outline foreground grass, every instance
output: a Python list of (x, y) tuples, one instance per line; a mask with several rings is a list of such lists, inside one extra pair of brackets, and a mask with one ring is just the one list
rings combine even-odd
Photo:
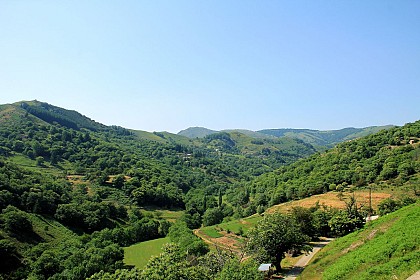
[(143, 269), (149, 260), (152, 256), (159, 255), (162, 251), (161, 249), (163, 245), (170, 242), (170, 240), (167, 236), (166, 238), (161, 238), (138, 243), (134, 245), (124, 248), (124, 263), (127, 265), (132, 265), (140, 269)]
[(367, 279), (371, 280), (380, 279), (405, 279), (417, 271), (420, 266), (420, 236), (418, 233), (418, 227), (420, 224), (420, 202), (406, 207), (372, 222), (363, 229), (338, 239), (327, 246), (318, 254), (315, 257), (312, 263), (304, 270), (299, 279)]

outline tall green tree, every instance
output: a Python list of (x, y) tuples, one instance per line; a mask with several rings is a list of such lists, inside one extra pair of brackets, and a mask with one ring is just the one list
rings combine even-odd
[(309, 241), (309, 237), (302, 232), (300, 226), (296, 224), (295, 220), (288, 216), (280, 213), (276, 213), (271, 215), (266, 215), (263, 219), (259, 221), (255, 227), (248, 232), (248, 241), (246, 245), (246, 251), (254, 255), (257, 260), (261, 262), (273, 262), (278, 272), (281, 268), (281, 260), (285, 257), (285, 253), (292, 250), (295, 251), (308, 251), (312, 248), (305, 243)]

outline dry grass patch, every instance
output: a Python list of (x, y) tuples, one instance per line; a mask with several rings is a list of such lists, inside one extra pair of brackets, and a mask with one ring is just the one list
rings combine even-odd
[[(268, 213), (281, 212), (285, 213), (289, 211), (294, 207), (300, 207), (309, 208), (317, 204), (323, 205), (335, 208), (343, 209), (347, 206), (344, 201), (340, 200), (339, 196), (339, 192), (328, 192), (328, 193), (316, 195), (306, 198), (300, 200), (292, 201), (273, 206), (265, 211)], [(354, 192), (355, 197), (358, 205), (361, 206), (369, 206), (369, 191), (365, 190), (363, 191), (358, 191)], [(379, 192), (372, 192), (372, 208), (377, 209), (380, 202), (385, 199), (391, 197), (391, 193)], [(345, 192), (344, 191), (343, 195), (353, 195), (353, 193)]]

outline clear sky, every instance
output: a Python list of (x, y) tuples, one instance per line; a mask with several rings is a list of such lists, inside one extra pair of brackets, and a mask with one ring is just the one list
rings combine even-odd
[(420, 1), (413, 0), (309, 1), (256, 0), (166, 1), (154, 0), (92, 1), (0, 0), (0, 104), (34, 99), (77, 111), (101, 123), (148, 131), (167, 131), (175, 133), (190, 126), (201, 126), (216, 130), (238, 128), (256, 130), (268, 128), (298, 128), (333, 129), (391, 124), (400, 125), (420, 119)]

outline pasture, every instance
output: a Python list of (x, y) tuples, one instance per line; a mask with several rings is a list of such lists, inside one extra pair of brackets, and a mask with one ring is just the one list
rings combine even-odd
[(143, 269), (151, 257), (158, 255), (163, 251), (161, 249), (163, 245), (170, 242), (170, 238), (166, 237), (165, 238), (161, 238), (147, 241), (138, 243), (128, 247), (124, 248), (124, 263), (127, 265), (132, 265), (139, 269)]

